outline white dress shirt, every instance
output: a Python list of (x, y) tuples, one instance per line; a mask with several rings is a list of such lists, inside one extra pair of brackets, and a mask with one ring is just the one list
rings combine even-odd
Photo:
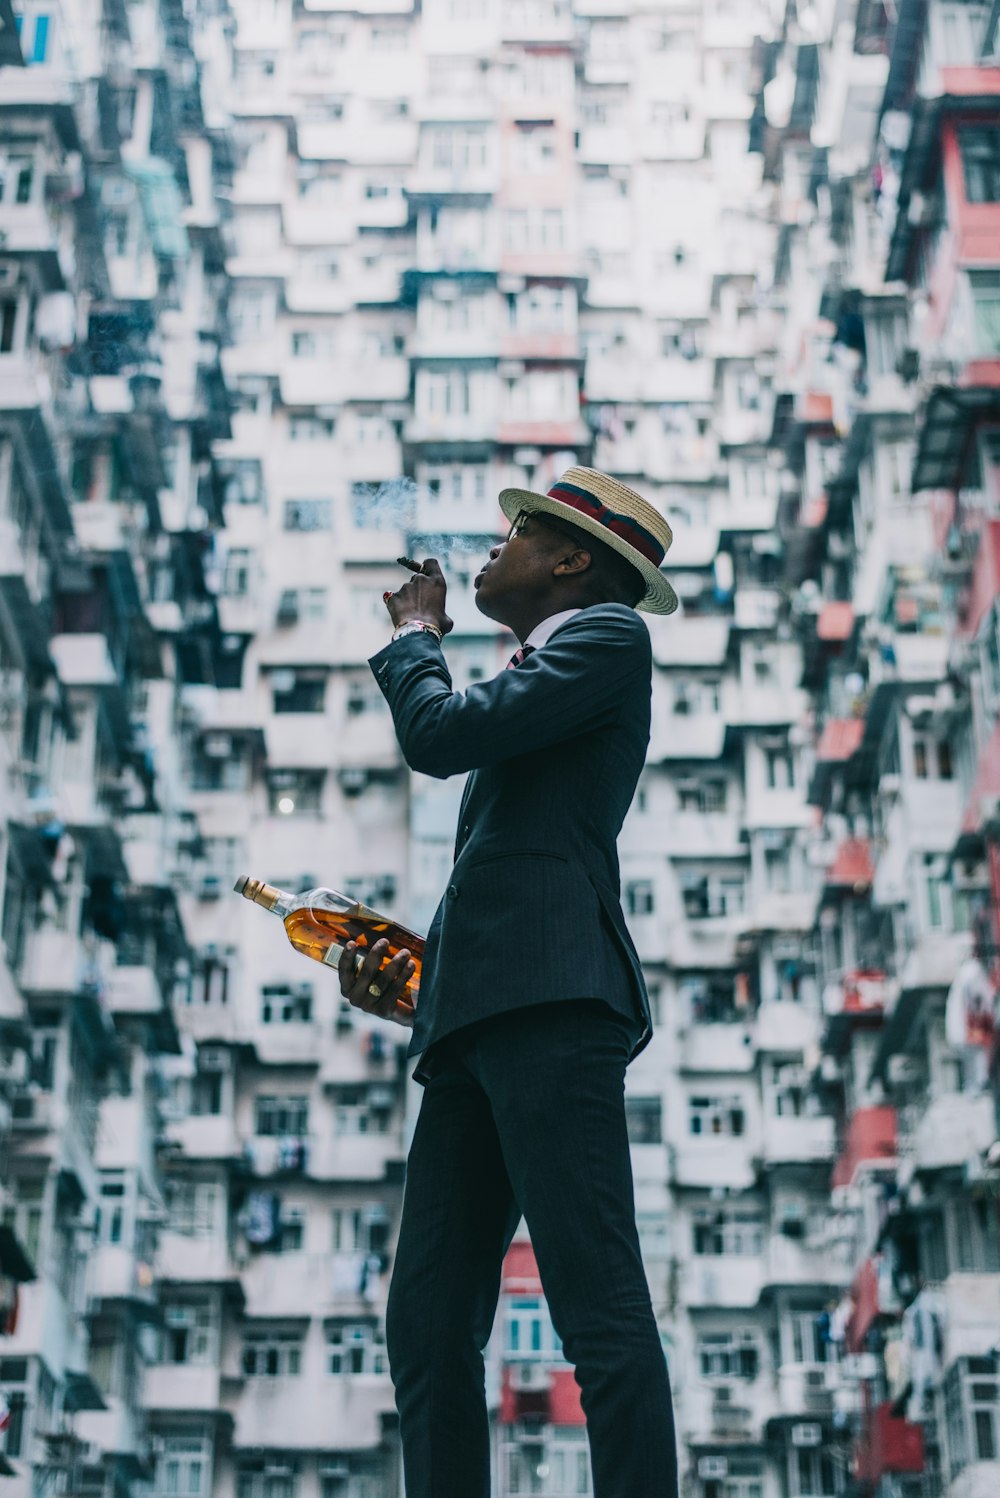
[(541, 648), (548, 640), (557, 628), (582, 610), (578, 608), (572, 608), (555, 613), (537, 624), (524, 642), (525, 646), (531, 646), (536, 649)]

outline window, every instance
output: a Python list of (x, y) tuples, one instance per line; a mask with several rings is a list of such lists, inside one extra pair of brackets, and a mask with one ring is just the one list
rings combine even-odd
[(255, 1118), (255, 1133), (259, 1136), (282, 1137), (305, 1137), (308, 1132), (308, 1098), (303, 1095), (289, 1095), (285, 1096), (261, 1095), (256, 1099)]
[(662, 1140), (662, 1099), (658, 1097), (625, 1097), (625, 1111), (629, 1142), (633, 1144), (660, 1144)]
[(652, 880), (635, 880), (626, 884), (625, 891), (627, 913), (632, 916), (651, 915), (655, 910), (655, 895), (654, 884)]
[(743, 1101), (738, 1096), (692, 1096), (688, 1103), (688, 1118), (689, 1132), (692, 1136), (741, 1137), (745, 1131), (745, 1114)]
[(297, 1377), (301, 1371), (302, 1335), (295, 1331), (268, 1331), (246, 1333), (244, 1340), (242, 1362), (244, 1374), (251, 1378)]
[(813, 1365), (825, 1363), (829, 1345), (822, 1330), (818, 1313), (813, 1310), (792, 1313), (782, 1325), (784, 1362), (800, 1365)]
[(273, 709), (276, 714), (295, 713), (322, 713), (324, 709), (326, 678), (325, 672), (298, 671), (292, 672), (280, 671), (272, 674)]
[(222, 583), (222, 593), (228, 597), (245, 597), (250, 591), (254, 552), (248, 548), (231, 548), (226, 555)]
[(757, 1256), (763, 1251), (764, 1232), (762, 1211), (755, 1208), (701, 1208), (694, 1213), (692, 1225), (694, 1254), (700, 1256)]
[(510, 1359), (536, 1359), (541, 1356), (562, 1359), (562, 1343), (553, 1325), (547, 1304), (541, 1296), (510, 1296), (504, 1306), (503, 1344), (505, 1356)]
[(388, 1373), (388, 1362), (383, 1335), (376, 1326), (368, 1323), (345, 1323), (330, 1324), (327, 1329), (327, 1371), (332, 1376), (367, 1373), (382, 1374)]
[(677, 788), (679, 811), (711, 812), (725, 812), (727, 791), (726, 782), (721, 779), (707, 779), (702, 781), (679, 782)]
[(393, 1094), (391, 1089), (382, 1085), (350, 1084), (337, 1088), (334, 1106), (335, 1131), (337, 1135), (381, 1134), (388, 1132), (393, 1102)]
[(273, 770), (268, 775), (269, 807), (272, 814), (287, 815), (313, 814), (321, 810), (322, 793), (324, 778), (324, 771), (305, 771)]
[(35, 164), (35, 151), (22, 148), (10, 148), (0, 160), (0, 203), (28, 204), (32, 199), (32, 191), (37, 179)]
[[(288, 425), (289, 440), (296, 443), (306, 443), (332, 440), (336, 433), (336, 421), (332, 418), (321, 418), (311, 415), (291, 415)], [(329, 528), (325, 526), (308, 526), (296, 527), (286, 525), (286, 529), (297, 528)]]
[(290, 1206), (283, 1203), (281, 1208), (280, 1223), (280, 1237), (276, 1246), (279, 1253), (299, 1253), (304, 1249), (306, 1217), (305, 1209), (298, 1206)]
[(335, 1457), (320, 1467), (320, 1498), (383, 1498), (388, 1489), (388, 1476), (378, 1456), (355, 1453)]
[(265, 1457), (261, 1463), (242, 1467), (238, 1473), (236, 1498), (297, 1498), (298, 1488), (298, 1465), (296, 1461), (276, 1452)]
[(763, 748), (765, 760), (766, 782), (769, 789), (785, 790), (794, 788), (794, 763), (792, 753), (786, 741), (772, 740), (764, 743)]
[(311, 531), (330, 530), (332, 522), (332, 509), (330, 500), (317, 499), (313, 500), (285, 500), (283, 515), (283, 527), (287, 531), (307, 532)]
[(756, 1459), (728, 1455), (726, 1459), (726, 1477), (706, 1478), (702, 1482), (701, 1498), (764, 1498), (765, 1491), (761, 1463)]
[(752, 1334), (747, 1332), (703, 1334), (698, 1340), (697, 1348), (700, 1376), (707, 1380), (738, 1378), (751, 1380), (756, 1378), (759, 1370), (759, 1349)]
[(790, 1498), (836, 1498), (844, 1489), (844, 1472), (830, 1451), (820, 1448), (794, 1448), (790, 1449)]
[(945, 1378), (944, 1395), (947, 1456), (950, 1477), (952, 1482), (964, 1468), (973, 1463), (1000, 1460), (1000, 1366), (996, 1355), (984, 1357), (957, 1358)]
[(214, 1237), (221, 1228), (224, 1210), (224, 1188), (221, 1182), (179, 1177), (167, 1179), (167, 1192), (170, 1211), (169, 1230), (192, 1237), (203, 1238)]
[(10, 1181), (10, 1193), (4, 1205), (2, 1220), (4, 1225), (14, 1230), (28, 1257), (37, 1268), (42, 1245), (45, 1195), (45, 1177), (21, 1176)]
[(309, 983), (293, 985), (268, 985), (261, 988), (261, 1023), (266, 1024), (310, 1023), (312, 1017), (313, 985)]
[(968, 272), (972, 303), (976, 352), (985, 355), (1000, 354), (1000, 270)]
[(959, 127), (958, 135), (964, 170), (966, 196), (968, 203), (1000, 202), (1000, 127)]
[(214, 1305), (207, 1303), (190, 1303), (176, 1302), (164, 1304), (160, 1362), (165, 1364), (186, 1365), (205, 1365), (215, 1362), (218, 1352), (218, 1321)]
[(95, 1238), (98, 1243), (112, 1246), (123, 1244), (126, 1240), (126, 1228), (129, 1205), (126, 1199), (126, 1183), (122, 1172), (102, 1172), (99, 1203), (96, 1211), (95, 1228)]
[(15, 17), (16, 28), (20, 43), (21, 52), (25, 65), (29, 66), (45, 64), (51, 54), (51, 16), (43, 11), (30, 14), (19, 15)]
[(331, 330), (301, 330), (293, 332), (291, 336), (291, 351), (294, 358), (312, 359), (317, 358), (332, 358), (336, 351), (336, 342)]
[(155, 1498), (206, 1498), (211, 1489), (211, 1440), (207, 1437), (180, 1435), (164, 1435), (158, 1457), (153, 1492)]
[(680, 873), (681, 894), (686, 918), (692, 920), (719, 918), (741, 914), (745, 906), (745, 877), (741, 874), (705, 874), (688, 870)]
[(17, 328), (18, 300), (12, 296), (0, 296), (0, 354), (9, 354), (14, 352)]
[(8, 1418), (3, 1447), (4, 1455), (15, 1458), (21, 1457), (24, 1447), (25, 1425), (25, 1413), (28, 1397), (28, 1369), (27, 1358), (0, 1358), (0, 1385), (4, 1390), (8, 1406)]
[(390, 1223), (388, 1210), (381, 1202), (370, 1202), (363, 1205), (334, 1208), (331, 1215), (332, 1239), (332, 1251), (336, 1254), (356, 1254), (385, 1253), (388, 1243)]

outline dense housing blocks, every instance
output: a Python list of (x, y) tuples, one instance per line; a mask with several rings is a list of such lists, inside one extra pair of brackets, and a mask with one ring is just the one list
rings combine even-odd
[[(461, 786), (408, 774), (366, 659), (387, 638), (382, 592), (398, 582), (397, 554), (440, 555), (450, 578), (448, 659), (457, 690), (500, 669), (514, 645), (475, 610), (471, 579), (502, 526), (495, 493), (509, 483), (545, 488), (574, 460), (607, 468), (665, 507), (676, 532), (668, 563), (683, 610), (652, 620), (655, 713), (647, 767), (621, 841), (623, 904), (646, 970), (657, 1033), (626, 1081), (640, 1238), (676, 1392), (687, 1498), (993, 1498), (1000, 1480), (1000, 1277), (995, 1042), (1000, 945), (1000, 39), (997, 6), (975, 0), (599, 0), (311, 1), (0, 3), (0, 1481), (14, 1498), (400, 1498), (401, 1480), (382, 1321), (415, 1106), (401, 1032), (363, 1020), (230, 888), (244, 870), (295, 890), (326, 882), (424, 927), (448, 878)], [(591, 1493), (583, 1415), (523, 1230), (509, 1252), (488, 1371), (497, 1495)]]

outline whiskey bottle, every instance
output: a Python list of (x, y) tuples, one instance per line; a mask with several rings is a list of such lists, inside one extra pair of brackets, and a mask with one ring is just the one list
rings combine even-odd
[[(234, 885), (234, 891), (282, 918), (290, 944), (298, 951), (318, 962), (336, 968), (347, 942), (354, 941), (359, 948), (368, 948), (381, 938), (389, 943), (388, 960), (404, 948), (408, 949), (416, 970), (395, 1004), (400, 1023), (411, 1024), (417, 1000), (424, 948), (424, 938), (355, 900), (332, 889), (317, 888), (298, 895), (242, 874)], [(355, 960), (359, 970), (364, 960), (360, 954)]]

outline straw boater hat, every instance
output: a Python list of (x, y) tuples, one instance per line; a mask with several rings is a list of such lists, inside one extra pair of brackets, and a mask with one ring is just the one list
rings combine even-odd
[(658, 569), (672, 542), (672, 531), (665, 518), (636, 492), (603, 472), (584, 467), (570, 467), (545, 495), (516, 488), (503, 489), (499, 496), (500, 507), (512, 523), (521, 512), (541, 512), (563, 519), (592, 534), (625, 558), (645, 580), (647, 588), (636, 609), (667, 615), (678, 609), (677, 593)]

